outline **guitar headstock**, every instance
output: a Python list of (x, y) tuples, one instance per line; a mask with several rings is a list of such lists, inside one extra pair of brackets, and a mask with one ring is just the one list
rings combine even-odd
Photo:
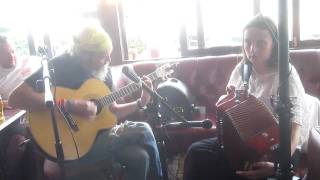
[(157, 78), (164, 80), (168, 78), (175, 72), (175, 68), (177, 67), (178, 63), (179, 62), (176, 62), (172, 63), (166, 63), (162, 65), (155, 70), (155, 75), (156, 73)]

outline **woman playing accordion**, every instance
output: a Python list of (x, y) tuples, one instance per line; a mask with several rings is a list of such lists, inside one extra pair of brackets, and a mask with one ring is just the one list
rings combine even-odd
[[(271, 96), (277, 96), (279, 85), (278, 60), (278, 34), (276, 26), (270, 18), (260, 15), (258, 15), (247, 24), (243, 31), (243, 59), (233, 70), (227, 86), (228, 96), (221, 98), (217, 105), (223, 116), (229, 118), (240, 116), (240, 120), (234, 119), (244, 124), (238, 124), (238, 127), (233, 128), (222, 128), (224, 134), (232, 135), (236, 133), (236, 141), (241, 140), (246, 143), (240, 147), (232, 143), (227, 145), (228, 142), (220, 142), (227, 139), (215, 138), (202, 140), (191, 145), (188, 151), (185, 161), (184, 176), (184, 180), (192, 180), (199, 179), (203, 180), (224, 179), (264, 179), (274, 174), (274, 164), (273, 160), (263, 156), (277, 147), (278, 134), (276, 113), (271, 102)], [(290, 64), (290, 73), (288, 76), (290, 86), (289, 89), (289, 96), (293, 97), (292, 106), (291, 129), (291, 149), (292, 155), (298, 145), (303, 143), (307, 135), (300, 133), (305, 131), (301, 131), (304, 127), (302, 122), (308, 113), (306, 103), (304, 98), (305, 92), (298, 74), (294, 67)], [(230, 153), (226, 153), (228, 148), (235, 156), (243, 151), (248, 150), (247, 154), (254, 156), (250, 161), (249, 157), (250, 164), (238, 166), (234, 161), (230, 161)], [(243, 70), (243, 66), (247, 63), (252, 64), (252, 71), (250, 79), (246, 79), (242, 77)], [(266, 132), (259, 133), (249, 126), (254, 124), (261, 126)], [(243, 102), (247, 103), (243, 107), (242, 114), (238, 111), (230, 111)], [(261, 109), (265, 108), (264, 112), (259, 116), (253, 108)], [(253, 117), (249, 122), (243, 122), (250, 114)], [(266, 120), (265, 116), (269, 116), (270, 121)], [(260, 142), (259, 138), (266, 139)], [(222, 121), (227, 123), (232, 121)], [(222, 144), (225, 148), (220, 148)], [(229, 100), (229, 104), (225, 103)], [(233, 126), (235, 124), (228, 124)], [(265, 146), (267, 142), (268, 146)]]

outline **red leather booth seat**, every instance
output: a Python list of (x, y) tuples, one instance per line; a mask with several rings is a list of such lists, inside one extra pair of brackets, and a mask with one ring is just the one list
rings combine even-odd
[(290, 54), (291, 59), (293, 64), (296, 68), (299, 74), (304, 87), (306, 92), (307, 93), (311, 95), (319, 98), (320, 96), (320, 50), (301, 50), (297, 51), (292, 51)]
[[(129, 65), (140, 75), (148, 74), (154, 71), (157, 64), (168, 62), (179, 62), (173, 75), (173, 77), (181, 80), (186, 84), (195, 100), (194, 104), (197, 106), (205, 106), (206, 108), (207, 117), (211, 118), (214, 124), (216, 120), (215, 113), (216, 108), (215, 105), (219, 97), (225, 93), (225, 88), (232, 70), (241, 59), (241, 55), (233, 54), (232, 55), (199, 57), (154, 61), (150, 61), (136, 62)], [(290, 52), (291, 62), (296, 67), (307, 93), (320, 98), (320, 50), (313, 49), (311, 50), (297, 50)], [(205, 138), (214, 137), (216, 134), (216, 130), (215, 125), (209, 130), (199, 128), (179, 129), (169, 129), (168, 132), (171, 140), (168, 145), (168, 151), (173, 153), (178, 152), (185, 151), (192, 142)], [(130, 81), (121, 74), (121, 66), (113, 67), (114, 79), (115, 83), (119, 88)], [(141, 120), (141, 116), (134, 115), (130, 118), (136, 118)], [(127, 98), (126, 101), (129, 101), (133, 98)]]
[(319, 180), (320, 178), (320, 127), (316, 127), (318, 128), (313, 128), (310, 132), (310, 134), (308, 144), (308, 150), (307, 154), (308, 158), (308, 169), (307, 180)]

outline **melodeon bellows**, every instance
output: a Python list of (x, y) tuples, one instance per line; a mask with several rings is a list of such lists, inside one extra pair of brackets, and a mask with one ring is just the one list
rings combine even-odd
[(279, 141), (279, 130), (276, 118), (263, 102), (251, 95), (241, 91), (239, 94), (232, 93), (221, 97), (217, 104), (217, 114), (219, 135), (219, 139), (221, 146), (225, 151), (228, 160), (232, 168), (236, 170), (244, 170), (248, 168), (248, 164), (257, 161), (266, 155), (270, 155), (278, 147)]

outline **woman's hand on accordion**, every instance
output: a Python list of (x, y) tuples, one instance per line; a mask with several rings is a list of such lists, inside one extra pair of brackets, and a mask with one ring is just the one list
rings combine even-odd
[(226, 87), (227, 95), (232, 94), (236, 93), (235, 92), (235, 86), (229, 85), (231, 86), (228, 86)]
[(252, 164), (249, 170), (245, 171), (236, 171), (236, 175), (237, 174), (241, 176), (245, 177), (249, 179), (257, 179), (264, 178), (270, 176), (274, 174), (274, 165), (272, 162), (268, 162), (260, 161), (262, 162), (257, 162)]

